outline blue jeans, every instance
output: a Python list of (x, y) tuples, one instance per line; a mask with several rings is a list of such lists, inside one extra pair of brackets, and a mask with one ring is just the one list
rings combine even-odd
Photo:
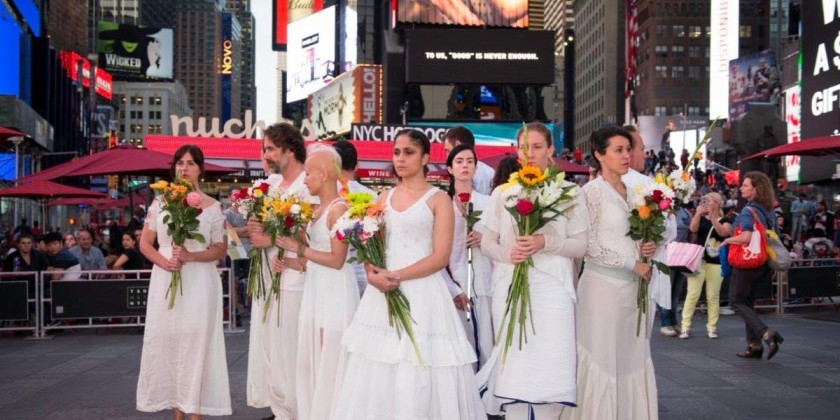
[(677, 322), (676, 313), (677, 308), (681, 294), (685, 291), (686, 283), (686, 278), (684, 274), (673, 270), (671, 274), (671, 309), (669, 310), (657, 305), (657, 310), (659, 317), (661, 327), (674, 326), (680, 326)]

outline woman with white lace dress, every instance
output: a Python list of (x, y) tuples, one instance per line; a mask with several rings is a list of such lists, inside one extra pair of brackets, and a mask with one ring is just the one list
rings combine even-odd
[[(290, 237), (278, 237), (276, 241), (277, 246), (308, 260), (298, 324), (298, 336), (296, 381), (298, 420), (328, 419), (332, 413), (346, 366), (346, 353), (341, 346), (342, 336), (352, 319), (359, 301), (359, 291), (352, 265), (346, 262), (348, 246), (330, 233), (333, 226), (349, 207), (338, 194), (337, 184), (341, 162), (339, 154), (331, 147), (315, 143), (307, 149), (306, 174), (304, 182), (310, 194), (317, 197), (324, 205), (317, 209), (306, 231), (309, 244), (305, 245)], [(272, 263), (274, 271), (282, 271), (286, 268), (283, 262), (274, 257)]]
[[(628, 193), (620, 177), (629, 170), (632, 137), (617, 126), (608, 126), (595, 131), (590, 138), (595, 159), (590, 163), (598, 172), (599, 176), (582, 187), (590, 219), (590, 225), (583, 272), (579, 281), (577, 314), (576, 318), (578, 367), (577, 371), (578, 407), (564, 411), (562, 419), (635, 420), (654, 420), (658, 418), (657, 392), (647, 330), (636, 335), (637, 304), (636, 299), (639, 281), (651, 281), (651, 267), (640, 261), (640, 256), (652, 256), (657, 246), (653, 243), (638, 244), (626, 235), (629, 225), (630, 207), (627, 198)], [(648, 316), (652, 318), (653, 310), (648, 310)]]
[[(575, 365), (575, 322), (574, 258), (581, 258), (586, 248), (588, 224), (584, 205), (578, 197), (572, 209), (529, 236), (518, 236), (515, 221), (505, 207), (505, 200), (499, 187), (494, 190), (483, 217), (485, 228), (481, 243), (482, 251), (494, 260), (493, 285), (493, 316), (497, 329), (503, 338), (508, 325), (501, 325), (515, 265), (532, 257), (534, 265), (529, 271), (530, 302), (528, 340), (521, 347), (515, 343), (510, 347), (506, 362), (502, 366), (501, 357), (503, 343), (498, 343), (488, 362), (477, 375), (483, 402), (488, 414), (505, 416), (507, 420), (554, 420), (568, 407), (574, 407), (576, 402)], [(552, 157), (554, 150), (551, 133), (540, 123), (527, 124), (527, 139), (523, 129), (517, 135), (520, 159), (542, 170), (553, 164)], [(529, 329), (532, 320), (535, 332)]]
[[(403, 181), (386, 194), (380, 194), (379, 202), (386, 206), (384, 215), (386, 238), (387, 267), (365, 266), (369, 286), (364, 294), (351, 324), (344, 335), (343, 344), (349, 355), (348, 364), (333, 419), (371, 420), (402, 419), (486, 419), (479, 397), (472, 368), (477, 356), (468, 341), (441, 272), (447, 264), (452, 245), (453, 211), (450, 197), (425, 181), (425, 165), (429, 162), (430, 146), (428, 138), (420, 131), (405, 130), (398, 133), (394, 144), (393, 161), (396, 173)], [(394, 327), (389, 325), (385, 292), (399, 288), (409, 301), (414, 333), (423, 361), (419, 360), (406, 333), (399, 335)]]

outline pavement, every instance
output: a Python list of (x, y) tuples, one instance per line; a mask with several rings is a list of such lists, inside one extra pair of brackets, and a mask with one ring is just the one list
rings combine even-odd
[[(773, 361), (739, 359), (734, 354), (745, 347), (743, 322), (736, 316), (721, 317), (718, 328), (721, 338), (714, 341), (705, 337), (705, 316), (697, 315), (694, 321), (697, 334), (686, 341), (654, 334), (651, 338), (659, 397), (660, 419), (810, 419), (840, 419), (840, 324), (793, 315), (763, 315), (766, 323), (783, 334), (786, 340)], [(170, 412), (142, 413), (135, 411), (135, 392), (143, 337), (134, 329), (122, 331), (61, 332), (50, 340), (38, 341), (10, 338), (0, 338), (0, 419), (171, 419)], [(269, 414), (267, 409), (257, 410), (245, 406), (248, 333), (226, 334), (226, 346), (234, 413), (229, 419), (259, 419)]]

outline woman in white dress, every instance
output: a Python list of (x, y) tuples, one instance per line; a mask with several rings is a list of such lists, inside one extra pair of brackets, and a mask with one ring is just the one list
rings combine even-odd
[[(529, 271), (529, 281), (531, 310), (529, 314), (537, 332), (528, 331), (528, 341), (520, 348), (516, 342), (510, 347), (505, 364), (501, 364), (502, 342), (498, 343), (490, 360), (477, 375), (483, 402), (489, 414), (500, 415), (503, 410), (507, 419), (557, 419), (565, 407), (576, 405), (575, 365), (574, 280), (576, 275), (573, 259), (582, 257), (586, 247), (588, 226), (584, 204), (577, 198), (571, 210), (530, 236), (518, 236), (514, 219), (506, 210), (500, 188), (496, 188), (491, 195), (490, 202), (484, 216), (485, 231), (481, 244), (482, 250), (494, 260), (493, 285), (493, 317), (502, 336), (506, 334), (506, 322), (500, 326), (515, 265), (532, 257), (534, 265)], [(541, 123), (527, 124), (527, 140), (522, 129), (517, 135), (520, 158), (542, 170), (553, 164), (554, 149), (551, 134)]]
[[(173, 246), (163, 219), (166, 215), (158, 198), (150, 206), (140, 240), (140, 250), (148, 260), (154, 264), (148, 293), (146, 321), (136, 398), (138, 411), (154, 412), (169, 409), (173, 409), (173, 419), (182, 420), (187, 413), (191, 419), (198, 419), (202, 415), (231, 415), (231, 405), (222, 321), (222, 287), (216, 264), (226, 254), (226, 242), (224, 236), (224, 216), (219, 203), (202, 192), (203, 201), (198, 230), (206, 240), (205, 244), (188, 239), (183, 247)], [(201, 149), (193, 145), (184, 145), (176, 151), (173, 160), (172, 173), (178, 172), (197, 187), (203, 172), (204, 159)], [(172, 271), (181, 270), (183, 291), (177, 295), (173, 309), (168, 309), (167, 295)], [(155, 238), (159, 244), (159, 250), (154, 248)]]
[[(344, 380), (333, 419), (485, 419), (486, 415), (480, 402), (472, 368), (477, 356), (469, 343), (441, 273), (447, 263), (451, 249), (454, 216), (451, 201), (445, 193), (428, 184), (425, 178), (425, 166), (429, 159), (430, 145), (428, 138), (420, 131), (406, 130), (399, 132), (394, 145), (393, 160), (397, 176), (403, 181), (386, 194), (380, 194), (379, 202), (386, 206), (384, 217), (386, 237), (387, 267), (366, 266), (369, 287), (362, 298), (352, 323), (345, 333), (343, 344), (350, 354)], [(409, 302), (414, 323), (413, 330), (423, 361), (422, 365), (407, 334), (398, 335), (397, 330), (389, 325), (384, 292), (400, 287)]]
[[(337, 239), (331, 232), (334, 224), (349, 207), (338, 194), (337, 183), (341, 161), (334, 148), (316, 143), (308, 148), (305, 166), (306, 174), (304, 181), (311, 195), (318, 197), (321, 203), (326, 203), (315, 212), (307, 229), (308, 247), (289, 237), (278, 237), (276, 241), (277, 246), (308, 260), (298, 326), (298, 341), (296, 375), (298, 420), (313, 420), (328, 419), (332, 413), (346, 366), (346, 354), (341, 345), (342, 336), (352, 319), (359, 302), (359, 291), (352, 265), (346, 262), (348, 246)], [(271, 260), (275, 271), (283, 271), (286, 264), (275, 258)]]
[[(448, 266), (454, 280), (464, 292), (454, 298), (455, 306), (465, 315), (468, 310), (472, 317), (465, 325), (468, 338), (476, 350), (479, 362), (479, 369), (486, 362), (492, 352), (495, 337), (491, 312), (491, 289), (492, 263), (480, 250), (482, 223), (479, 215), (479, 222), (468, 233), (467, 224), (467, 213), (470, 209), (474, 212), (485, 212), (489, 197), (474, 190), (472, 182), (477, 160), (474, 149), (462, 143), (451, 150), (447, 159), (447, 169), (450, 175), (449, 193), (455, 213), (453, 243)], [(473, 273), (471, 305), (466, 292), (469, 273), (468, 248), (472, 248), (472, 267)], [(467, 206), (460, 198), (465, 194), (469, 197)]]
[[(590, 219), (590, 228), (583, 269), (578, 288), (578, 301), (576, 321), (578, 362), (577, 377), (579, 403), (577, 408), (565, 410), (561, 419), (637, 420), (658, 418), (656, 385), (649, 343), (649, 331), (642, 331), (637, 337), (636, 332), (637, 309), (636, 298), (639, 281), (651, 281), (651, 266), (640, 261), (640, 256), (652, 256), (656, 248), (655, 242), (640, 245), (625, 235), (629, 227), (630, 208), (627, 199), (627, 191), (620, 177), (629, 170), (632, 139), (627, 132), (616, 126), (608, 126), (595, 131), (590, 138), (595, 159), (591, 163), (599, 175), (583, 187), (584, 196)], [(654, 305), (649, 303), (648, 316), (652, 319)]]

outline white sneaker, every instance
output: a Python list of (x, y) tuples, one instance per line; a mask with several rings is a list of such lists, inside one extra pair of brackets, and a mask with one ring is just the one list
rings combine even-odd
[(709, 339), (718, 339), (719, 337), (718, 333), (715, 331), (708, 331), (707, 334)]
[(678, 335), (678, 334), (672, 326), (666, 326), (660, 328), (660, 333), (665, 336), (672, 337), (674, 337)]
[(679, 339), (688, 339), (690, 336), (688, 331), (687, 330), (683, 330), (679, 335)]
[(721, 307), (719, 310), (719, 314), (722, 315), (728, 316), (730, 315), (734, 315), (735, 313), (733, 310), (728, 307)]

